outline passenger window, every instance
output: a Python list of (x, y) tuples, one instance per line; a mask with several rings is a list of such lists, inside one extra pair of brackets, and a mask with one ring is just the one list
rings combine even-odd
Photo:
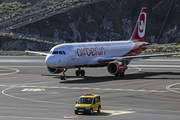
[(96, 103), (98, 103), (99, 102), (97, 97), (94, 99), (96, 99)]
[(95, 99), (94, 97), (93, 104), (95, 104)]
[(99, 103), (100, 101), (101, 103), (100, 96), (97, 98)]

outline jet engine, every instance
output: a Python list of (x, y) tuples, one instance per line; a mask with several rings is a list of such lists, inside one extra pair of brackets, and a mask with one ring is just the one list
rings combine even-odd
[(124, 73), (127, 68), (126, 64), (123, 62), (114, 61), (110, 62), (107, 66), (107, 69), (110, 74), (117, 76), (119, 76), (119, 75), (123, 77), (124, 75)]
[(48, 66), (47, 67), (48, 71), (52, 74), (57, 74), (62, 72), (62, 69), (55, 69)]

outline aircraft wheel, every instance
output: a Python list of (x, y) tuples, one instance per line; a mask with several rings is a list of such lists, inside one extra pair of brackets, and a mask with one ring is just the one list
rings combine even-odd
[(80, 72), (81, 76), (85, 76), (85, 70), (81, 70)]
[(76, 74), (75, 72), (76, 76), (77, 76), (81, 75), (80, 74), (79, 70), (76, 70)]
[(61, 76), (61, 80), (66, 80), (66, 76)]
[(62, 81), (63, 79), (64, 81), (63, 76), (60, 77)]
[(116, 74), (115, 77), (119, 77), (119, 74)]
[(119, 75), (122, 77), (124, 77), (124, 72)]

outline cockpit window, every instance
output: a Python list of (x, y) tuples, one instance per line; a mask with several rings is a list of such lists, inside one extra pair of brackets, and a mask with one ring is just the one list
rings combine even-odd
[(50, 51), (49, 54), (52, 54), (53, 51)]
[(59, 54), (62, 54), (62, 51), (59, 51)]
[(52, 55), (53, 54), (58, 54), (58, 51), (53, 51)]
[(58, 54), (65, 55), (67, 53), (64, 51), (50, 51), (49, 54)]
[(59, 54), (64, 54), (65, 55), (66, 54), (65, 51), (59, 51)]
[(62, 51), (63, 54), (66, 54), (65, 51)]

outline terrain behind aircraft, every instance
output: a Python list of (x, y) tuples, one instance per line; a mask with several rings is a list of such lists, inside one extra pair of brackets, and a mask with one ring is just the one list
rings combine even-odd
[(139, 16), (133, 33), (131, 38), (127, 41), (118, 41), (100, 42), (96, 42), (74, 43), (67, 43), (58, 45), (52, 48), (49, 53), (36, 52), (32, 51), (25, 51), (29, 53), (34, 53), (42, 55), (46, 55), (46, 57), (45, 61), (47, 65), (47, 67), (50, 73), (54, 74), (63, 72), (63, 76), (61, 76), (61, 80), (66, 80), (66, 78), (65, 73), (67, 69), (72, 68), (78, 68), (75, 73), (77, 77), (79, 75), (83, 76), (85, 75), (85, 71), (80, 69), (83, 67), (102, 67), (107, 66), (107, 69), (110, 74), (117, 76), (124, 76), (124, 72), (126, 71), (128, 65), (132, 59), (137, 58), (144, 58), (149, 57), (164, 56), (175, 55), (180, 54), (180, 53), (161, 54), (143, 55), (138, 55), (140, 54), (149, 47), (150, 47), (149, 43), (145, 42), (144, 41), (146, 24), (147, 12), (147, 8), (142, 8), (142, 9)]

